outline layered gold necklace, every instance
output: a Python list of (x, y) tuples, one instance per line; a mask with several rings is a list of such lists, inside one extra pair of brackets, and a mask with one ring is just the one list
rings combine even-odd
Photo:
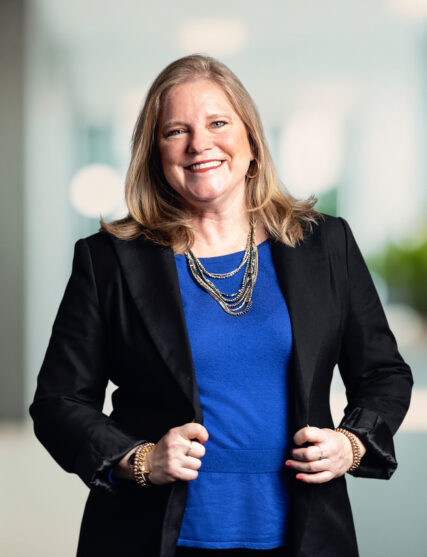
[[(258, 252), (255, 238), (256, 226), (256, 220), (252, 217), (247, 241), (247, 245), (241, 261), (237, 268), (227, 273), (211, 273), (206, 270), (198, 258), (189, 250), (185, 254), (190, 270), (194, 278), (201, 287), (218, 302), (225, 312), (231, 315), (238, 316), (247, 313), (252, 304), (252, 295), (258, 272)], [(246, 263), (246, 266), (241, 285), (238, 291), (232, 294), (227, 294), (219, 290), (209, 278), (222, 279), (228, 278), (236, 274)]]

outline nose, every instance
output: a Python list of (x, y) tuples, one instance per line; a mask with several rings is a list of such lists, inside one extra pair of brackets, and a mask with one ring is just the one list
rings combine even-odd
[(188, 152), (195, 153), (202, 152), (212, 147), (212, 139), (209, 134), (208, 130), (202, 127), (198, 127), (193, 129), (188, 136), (189, 139), (187, 148)]

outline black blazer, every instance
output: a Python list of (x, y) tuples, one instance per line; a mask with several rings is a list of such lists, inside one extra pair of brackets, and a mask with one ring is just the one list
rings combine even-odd
[[(77, 474), (90, 489), (83, 516), (77, 553), (78, 557), (147, 556), (173, 557), (185, 506), (188, 482), (180, 480), (168, 485), (143, 488), (126, 479), (110, 486), (105, 472), (132, 448), (144, 441), (157, 442), (169, 429), (193, 421), (204, 423), (186, 327), (173, 251), (138, 238), (131, 241), (120, 240), (102, 231), (76, 242), (72, 272), (53, 325), (52, 334), (38, 378), (37, 390), (29, 410), (37, 437), (64, 470)], [(334, 428), (329, 405), (330, 383), (337, 363), (346, 387), (348, 403), (340, 425), (360, 436), (368, 450), (355, 476), (389, 478), (396, 467), (392, 438), (407, 412), (413, 380), (410, 369), (401, 357), (368, 270), (346, 220), (326, 215), (295, 249), (271, 240), (273, 260), (289, 310), (293, 333), (293, 347), (289, 371), (290, 435), (305, 425)], [(358, 550), (344, 476), (316, 486), (296, 481), (294, 472), (286, 471), (290, 478), (289, 546), (292, 557), (357, 557)], [(106, 385), (109, 379), (119, 387), (113, 394), (113, 413), (109, 416), (102, 413)]]

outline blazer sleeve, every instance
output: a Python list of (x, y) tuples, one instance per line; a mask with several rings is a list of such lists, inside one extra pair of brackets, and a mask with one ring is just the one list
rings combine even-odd
[(413, 380), (410, 368), (402, 358), (398, 350), (395, 338), (389, 327), (385, 314), (371, 276), (350, 228), (345, 219), (338, 217), (344, 228), (345, 238), (346, 278), (348, 286), (348, 310), (339, 357), (338, 366), (345, 385), (348, 404), (344, 411), (344, 416), (339, 426), (352, 432), (362, 440), (367, 449), (359, 467), (352, 475), (356, 476), (389, 479), (397, 466), (393, 441), (393, 436), (402, 422), (409, 407)]
[(102, 412), (109, 375), (108, 347), (105, 323), (101, 314), (89, 246), (84, 238), (75, 243), (72, 271), (55, 319), (46, 353), (37, 380), (37, 388), (29, 412), (34, 422), (35, 435), (56, 461), (67, 472), (76, 473), (89, 488), (96, 488), (110, 494), (116, 494), (128, 480), (120, 480), (113, 484), (108, 481), (108, 469), (118, 462), (131, 449), (146, 440), (136, 438), (123, 429), (119, 424)]

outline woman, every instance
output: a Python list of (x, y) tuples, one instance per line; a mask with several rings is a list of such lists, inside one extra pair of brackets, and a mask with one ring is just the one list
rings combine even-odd
[[(396, 467), (392, 438), (407, 412), (412, 384), (411, 370), (400, 355), (368, 271), (346, 220), (315, 212), (313, 198), (301, 202), (280, 190), (255, 104), (236, 76), (225, 66), (210, 57), (195, 55), (179, 59), (163, 70), (152, 85), (134, 130), (131, 161), (126, 180), (127, 218), (108, 224), (101, 220), (101, 231), (76, 243), (72, 273), (56, 318), (30, 410), (37, 437), (65, 470), (78, 474), (90, 489), (81, 527), (78, 556), (158, 556), (274, 554), (292, 556), (358, 556), (355, 534), (344, 474), (388, 479)], [(338, 431), (334, 429), (329, 406), (329, 393), (334, 365), (338, 364), (349, 400)], [(111, 417), (101, 413), (108, 379), (116, 383)]]

